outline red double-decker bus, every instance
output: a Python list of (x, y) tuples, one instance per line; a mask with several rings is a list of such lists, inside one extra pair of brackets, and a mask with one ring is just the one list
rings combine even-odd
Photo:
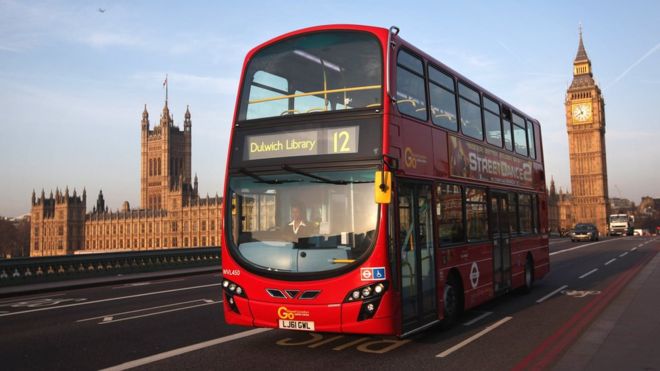
[(452, 323), (462, 311), (517, 288), (528, 289), (549, 271), (547, 212), (540, 123), (400, 38), (396, 26), (389, 29), (352, 25), (332, 25), (308, 28), (282, 35), (251, 50), (245, 59), (232, 128), (226, 176), (222, 256), (224, 315), (228, 324), (326, 332), (408, 335), (442, 321)]

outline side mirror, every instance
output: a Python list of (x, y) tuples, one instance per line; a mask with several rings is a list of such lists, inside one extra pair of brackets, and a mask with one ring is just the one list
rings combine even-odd
[(374, 180), (375, 192), (375, 202), (379, 204), (389, 204), (391, 201), (392, 190), (391, 185), (391, 172), (387, 171), (376, 171)]

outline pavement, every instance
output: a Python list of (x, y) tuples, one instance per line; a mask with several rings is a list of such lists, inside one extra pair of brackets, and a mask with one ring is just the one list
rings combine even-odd
[(142, 281), (152, 279), (182, 276), (212, 272), (220, 272), (220, 266), (211, 266), (181, 269), (177, 269), (140, 273), (122, 274), (81, 279), (70, 280), (11, 286), (5, 287), (0, 287), (0, 298), (13, 296), (24, 295), (60, 290), (82, 288), (122, 283)]
[(657, 338), (660, 333), (660, 317), (658, 313), (660, 306), (660, 255), (657, 254), (623, 290), (620, 294), (601, 314), (569, 349), (554, 367), (555, 370), (656, 370), (660, 369), (660, 353)]

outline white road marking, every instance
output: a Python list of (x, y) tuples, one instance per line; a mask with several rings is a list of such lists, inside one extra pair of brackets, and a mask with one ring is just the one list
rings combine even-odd
[(24, 302), (32, 300), (43, 299), (49, 299), (66, 295), (67, 294), (63, 293), (61, 294), (45, 295), (35, 296), (21, 297), (9, 299), (4, 301), (0, 301), (0, 306), (9, 305), (16, 303)]
[(221, 301), (217, 301), (219, 302), (205, 303), (185, 307), (181, 307), (162, 311), (149, 313), (141, 315), (126, 317), (118, 319), (114, 319), (110, 321), (103, 321), (98, 324), (106, 324), (120, 322), (158, 315), (168, 313), (174, 312), (191, 309), (198, 307), (211, 305), (223, 302)]
[(485, 312), (479, 316), (469, 321), (464, 323), (464, 326), (469, 326), (479, 321), (484, 318), (493, 314), (493, 312)]
[(128, 299), (141, 297), (154, 295), (166, 293), (176, 292), (195, 289), (202, 288), (212, 287), (221, 285), (221, 283), (214, 283), (216, 284), (211, 284), (196, 286), (174, 289), (131, 295), (113, 298), (102, 299), (93, 301), (89, 301), (51, 307), (47, 307), (29, 310), (14, 312), (10, 313), (0, 314), (0, 317), (10, 316), (42, 311), (65, 308), (91, 304), (107, 302)]
[(487, 327), (483, 330), (476, 334), (468, 338), (443, 352), (436, 355), (437, 358), (443, 358), (460, 349), (481, 337), (495, 329), (505, 323), (512, 319), (514, 317), (505, 317), (497, 322)]
[(183, 281), (186, 279), (170, 279), (172, 280), (152, 281), (142, 282), (130, 283), (123, 285), (112, 287), (112, 289), (116, 289), (127, 288), (143, 286), (159, 284), (175, 282)]
[(78, 320), (75, 322), (80, 322), (91, 321), (99, 319), (109, 317), (107, 316), (113, 317), (117, 317), (122, 315), (143, 312), (151, 310), (158, 309), (167, 308), (179, 305), (183, 305), (187, 304), (196, 303), (203, 301), (207, 303), (216, 303), (212, 300), (202, 299), (193, 300), (189, 301), (174, 303), (164, 305), (145, 308), (129, 311), (124, 312), (107, 314), (100, 316), (84, 319)]
[(634, 247), (630, 250), (632, 251), (636, 251), (638, 247)]
[(125, 370), (145, 365), (176, 356), (216, 345), (247, 337), (272, 330), (269, 328), (258, 328), (256, 329), (250, 330), (234, 334), (211, 340), (176, 349), (135, 360), (124, 363), (101, 370), (102, 371), (116, 371)]
[(541, 303), (551, 297), (568, 287), (567, 285), (563, 285), (563, 286), (559, 288), (545, 296), (537, 300), (536, 303)]
[(617, 258), (614, 258), (605, 263), (603, 264), (606, 266), (617, 260)]
[(621, 254), (620, 253), (619, 257), (625, 257), (628, 253), (629, 252), (625, 252)]
[(610, 242), (613, 241), (617, 241), (612, 239), (611, 239), (609, 240), (604, 240), (586, 244), (582, 244), (575, 247), (558, 251), (553, 252), (549, 254), (551, 256), (568, 252), (597, 244)]
[(596, 272), (597, 270), (598, 272), (598, 268), (596, 268), (580, 276), (579, 279), (585, 278), (586, 277)]

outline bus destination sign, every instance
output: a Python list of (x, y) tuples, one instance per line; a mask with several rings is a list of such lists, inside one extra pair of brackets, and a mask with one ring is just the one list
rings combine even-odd
[(337, 127), (295, 131), (284, 131), (273, 134), (249, 135), (245, 137), (245, 147), (244, 160), (250, 160), (302, 156), (348, 154), (358, 153), (359, 131), (359, 126), (348, 126), (346, 127)]

